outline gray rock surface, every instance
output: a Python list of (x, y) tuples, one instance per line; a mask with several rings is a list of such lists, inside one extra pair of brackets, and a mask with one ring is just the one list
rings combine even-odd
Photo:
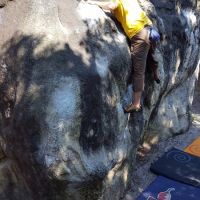
[(137, 198), (142, 191), (148, 187), (148, 186), (157, 176), (148, 169), (150, 169), (150, 165), (167, 151), (171, 148), (174, 147), (183, 150), (189, 145), (196, 139), (200, 136), (200, 82), (200, 78), (197, 83), (196, 83), (194, 99), (191, 110), (192, 114), (192, 123), (188, 131), (183, 134), (166, 139), (164, 139), (158, 143), (150, 146), (148, 143), (150, 150), (143, 158), (142, 160), (140, 156), (137, 157), (137, 161), (135, 167), (134, 165), (134, 169), (132, 177), (132, 186), (125, 196), (124, 200), (133, 200)]
[(127, 41), (119, 26), (115, 24), (110, 15), (105, 13), (97, 6), (89, 5), (83, 1), (57, 0), (18, 0), (16, 1), (0, 1), (5, 2), (0, 11), (0, 105), (0, 137), (1, 145), (0, 180), (6, 180), (0, 189), (0, 196), (2, 200), (16, 200), (20, 199), (33, 200), (98, 200), (115, 200), (123, 197), (130, 183), (132, 170), (135, 163), (136, 150), (143, 137), (167, 138), (172, 135), (181, 133), (188, 129), (190, 120), (190, 110), (194, 88), (195, 78), (195, 70), (198, 71), (199, 53), (199, 21), (195, 1), (182, 1), (176, 4), (171, 1), (145, 1), (141, 2), (162, 34), (162, 41), (158, 46), (156, 56), (159, 63), (159, 72), (162, 82), (159, 86), (154, 83), (151, 74), (147, 72), (144, 99), (144, 113), (136, 113), (128, 117), (123, 111), (122, 104), (127, 86), (127, 81), (129, 77), (131, 60)]
[[(147, 95), (148, 103), (150, 103), (150, 113), (148, 110), (146, 116), (149, 126), (147, 128), (154, 132), (154, 128), (156, 131), (160, 130), (159, 137), (163, 138), (182, 133), (188, 129), (190, 124), (190, 111), (194, 89), (195, 79), (193, 75), (196, 69), (196, 74), (198, 73), (199, 61), (199, 23), (198, 10), (195, 10), (196, 1), (174, 1), (167, 1), (163, 0), (161, 1), (152, 1), (155, 7), (157, 14), (157, 24), (159, 29), (162, 33), (162, 37), (163, 39), (159, 50), (161, 54), (157, 54), (163, 81), (160, 87), (155, 87), (150, 97), (148, 93)], [(146, 91), (148, 91), (147, 87)]]

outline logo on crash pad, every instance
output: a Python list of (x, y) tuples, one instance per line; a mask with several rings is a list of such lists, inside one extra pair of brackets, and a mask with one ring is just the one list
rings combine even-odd
[(165, 190), (167, 191), (161, 192), (158, 194), (157, 198), (155, 198), (151, 196), (148, 197), (147, 200), (171, 200), (171, 191), (175, 191), (175, 188), (168, 188), (170, 189)]

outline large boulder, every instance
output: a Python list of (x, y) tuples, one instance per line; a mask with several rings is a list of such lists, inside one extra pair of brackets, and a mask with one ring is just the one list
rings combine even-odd
[[(149, 142), (155, 137), (157, 141), (160, 137), (162, 139), (185, 132), (189, 128), (191, 120), (190, 113), (196, 79), (198, 78), (199, 66), (200, 50), (199, 46), (200, 40), (200, 32), (199, 9), (197, 9), (197, 1), (164, 1), (166, 0), (156, 1), (152, 0), (153, 5), (155, 6), (152, 10), (149, 5), (147, 11), (156, 23), (162, 35), (162, 40), (158, 48), (159, 52), (157, 56), (162, 77), (162, 84), (158, 86), (147, 84), (146, 102), (149, 108), (146, 113), (147, 129), (148, 130), (145, 136), (149, 137)], [(154, 14), (156, 9), (157, 15)], [(149, 3), (149, 1), (145, 1), (145, 3)], [(152, 94), (150, 96), (148, 92)]]
[(163, 138), (182, 132), (189, 127), (189, 112), (193, 94), (195, 79), (199, 58), (199, 23), (196, 12), (197, 4), (185, 0), (176, 5), (173, 1), (141, 1), (142, 5), (157, 26), (162, 35), (162, 40), (157, 49), (156, 55), (159, 65), (160, 85), (154, 83), (151, 74), (147, 72), (143, 112), (134, 114), (129, 117), (123, 113), (122, 104), (126, 91), (130, 71), (131, 61), (128, 43), (120, 27), (109, 14), (104, 13), (98, 6), (90, 5), (83, 1), (57, 0), (19, 0), (15, 1), (0, 1), (4, 7), (0, 9), (0, 112), (0, 142), (1, 146), (0, 157), (0, 181), (5, 184), (0, 184), (0, 199), (53, 200), (98, 200), (96, 199), (111, 200), (121, 199), (130, 183), (130, 173), (134, 166), (136, 150), (143, 135), (152, 135), (143, 130), (153, 130), (153, 136)]

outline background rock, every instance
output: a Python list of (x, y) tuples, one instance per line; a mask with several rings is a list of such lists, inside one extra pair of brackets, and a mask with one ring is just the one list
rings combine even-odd
[[(181, 1), (176, 4), (171, 1), (145, 1), (141, 2), (158, 27), (162, 35), (162, 41), (158, 46), (156, 56), (159, 63), (159, 73), (162, 81), (160, 85), (154, 83), (151, 74), (147, 73), (144, 97), (144, 113), (136, 113), (129, 117), (123, 113), (122, 101), (126, 92), (131, 63), (128, 43), (119, 25), (114, 22), (110, 15), (105, 14), (100, 8), (83, 2), (66, 0), (19, 0), (10, 2), (0, 10), (1, 37), (0, 42), (0, 127), (2, 152), (12, 165), (1, 162), (7, 172), (3, 179), (8, 178), (5, 182), (13, 183), (14, 190), (6, 194), (6, 189), (0, 190), (3, 198), (14, 199), (60, 200), (64, 199), (85, 200), (107, 199), (112, 200), (121, 199), (129, 185), (131, 177), (130, 173), (134, 165), (136, 150), (143, 138), (165, 138), (182, 132), (189, 127), (189, 113), (193, 94), (195, 79), (195, 70), (198, 71), (199, 49), (199, 25), (196, 1)], [(1, 187), (10, 189), (10, 183)], [(17, 169), (18, 179), (13, 178), (15, 173)]]
[[(157, 54), (161, 68), (162, 78), (163, 81), (160, 87), (156, 87), (154, 91), (148, 87), (145, 91), (153, 91), (151, 98), (147, 93), (147, 103), (150, 103), (150, 107), (154, 109), (149, 114), (148, 110), (146, 115), (151, 117), (147, 118), (148, 124), (147, 129), (149, 130), (146, 136), (152, 138), (150, 132), (157, 132), (156, 136), (162, 139), (169, 137), (170, 135), (174, 135), (182, 133), (188, 129), (190, 125), (190, 113), (194, 90), (195, 81), (198, 77), (199, 63), (199, 13), (196, 7), (196, 1), (161, 1), (152, 1), (155, 7), (157, 14), (157, 24), (159, 29), (162, 34), (162, 40), (160, 44), (159, 50), (161, 54)], [(155, 101), (156, 103), (154, 108)]]

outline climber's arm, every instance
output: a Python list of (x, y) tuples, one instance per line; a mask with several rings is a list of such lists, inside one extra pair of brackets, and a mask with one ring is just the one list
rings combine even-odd
[(116, 9), (118, 5), (118, 0), (114, 0), (107, 2), (100, 1), (94, 0), (88, 0), (87, 3), (94, 5), (96, 5), (100, 7), (104, 10), (107, 10), (112, 11)]

